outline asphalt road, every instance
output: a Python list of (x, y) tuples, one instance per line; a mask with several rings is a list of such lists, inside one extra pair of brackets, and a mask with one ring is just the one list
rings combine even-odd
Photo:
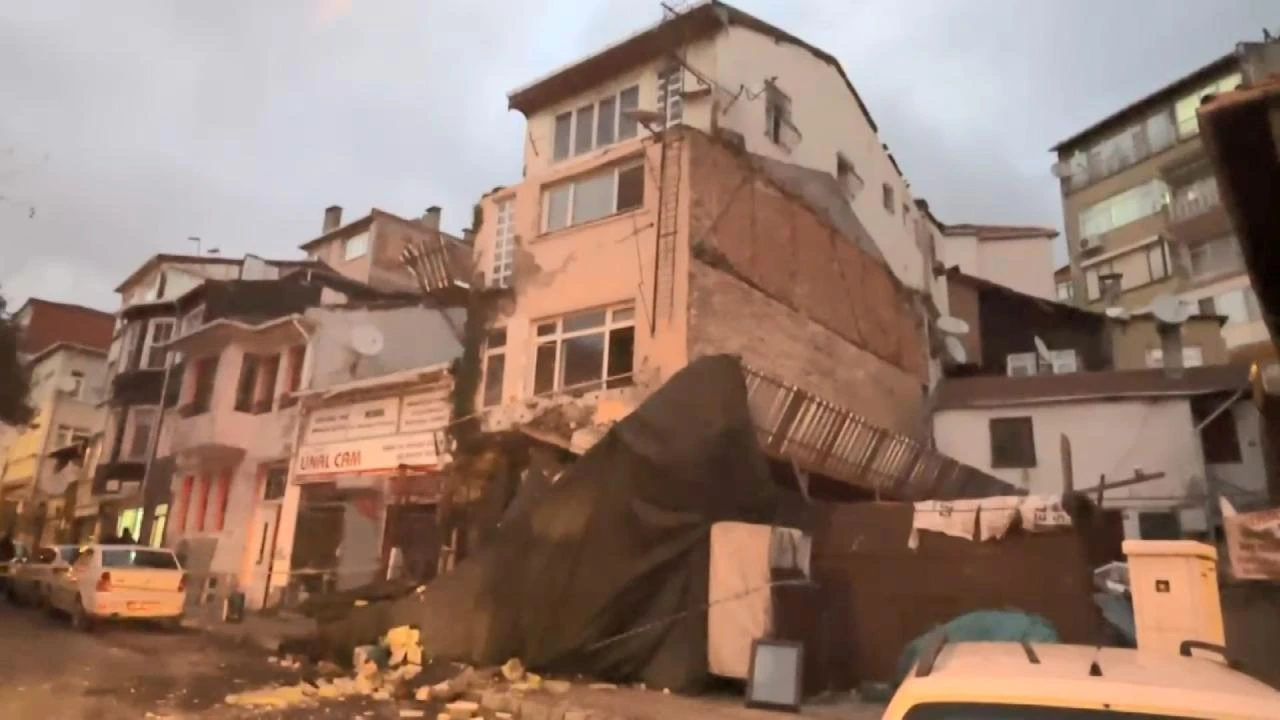
[(395, 708), (364, 698), (328, 702), (320, 707), (285, 711), (257, 711), (226, 705), (226, 695), (274, 683), (293, 684), (299, 680), (299, 672), (274, 666), (264, 652), (248, 646), (235, 645), (195, 631), (168, 631), (158, 628), (127, 626), (104, 626), (86, 634), (72, 630), (65, 620), (30, 608), (18, 608), (0, 599), (0, 716), (6, 720), (131, 720), (170, 718), (349, 718), (399, 717)]

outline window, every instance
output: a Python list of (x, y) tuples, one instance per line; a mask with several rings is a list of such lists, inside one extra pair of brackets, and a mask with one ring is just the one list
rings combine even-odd
[(239, 412), (250, 412), (253, 406), (255, 390), (257, 389), (258, 375), (261, 358), (247, 353), (243, 355), (237, 387), (234, 405), (234, 409)]
[(264, 471), (264, 478), (263, 501), (278, 500), (284, 496), (287, 484), (288, 469), (287, 465), (276, 465), (266, 467)]
[(509, 287), (513, 273), (515, 241), (514, 212), (514, 198), (509, 198), (497, 203), (492, 269), (489, 283), (491, 287)]
[(890, 214), (894, 213), (895, 204), (894, 193), (894, 189), (887, 183), (882, 184), (883, 203), (884, 207)]
[(683, 101), (683, 84), (684, 72), (683, 67), (678, 65), (659, 72), (657, 79), (657, 100), (656, 107), (662, 116), (661, 122), (664, 127), (680, 123), (682, 119)]
[(791, 118), (791, 99), (772, 82), (767, 82), (765, 90), (765, 133), (769, 140), (789, 151), (794, 146), (796, 133)]
[(841, 153), (837, 153), (836, 159), (837, 163), (837, 179), (850, 199), (855, 198), (861, 191), (863, 187), (863, 182), (857, 172), (853, 163)]
[(305, 344), (292, 347), (287, 354), (288, 374), (281, 403), (281, 408), (290, 406), (297, 401), (292, 395), (302, 389), (304, 371), (307, 348)]
[(162, 503), (155, 506), (153, 513), (153, 522), (151, 529), (150, 537), (147, 543), (152, 547), (159, 548), (163, 546), (166, 526), (168, 517), (168, 503)]
[(122, 357), (121, 368), (125, 371), (138, 369), (140, 360), (138, 353), (138, 347), (143, 335), (147, 333), (147, 325), (145, 321), (136, 321), (128, 324), (125, 328), (121, 343), (121, 353)]
[(1062, 302), (1069, 303), (1074, 300), (1074, 284), (1069, 280), (1065, 280), (1056, 282), (1057, 299)]
[(489, 331), (485, 342), (484, 353), (482, 407), (490, 407), (501, 404), (504, 386), (506, 336), (506, 328), (499, 328)]
[(133, 461), (145, 460), (150, 446), (151, 439), (159, 414), (157, 408), (147, 407), (135, 407), (129, 411), (131, 430), (129, 441), (126, 447), (126, 454), (123, 459)]
[(1188, 248), (1188, 269), (1192, 278), (1201, 279), (1217, 275), (1240, 272), (1244, 269), (1244, 262), (1241, 250), (1234, 236), (1226, 236), (1199, 243)]
[(193, 381), (193, 394), (189, 414), (194, 415), (202, 414), (210, 409), (217, 371), (218, 356), (209, 356), (198, 360), (192, 365)]
[(989, 419), (989, 427), (991, 438), (991, 467), (1008, 469), (1013, 468), (1031, 468), (1036, 466), (1036, 456), (1033, 431), (1032, 417), (1008, 417)]
[(1121, 171), (1171, 146), (1175, 142), (1173, 115), (1167, 110), (1162, 110), (1146, 120), (1129, 127), (1101, 141), (1084, 151), (1077, 151), (1067, 160), (1071, 189), (1078, 189)]
[(1226, 326), (1250, 323), (1262, 319), (1256, 296), (1251, 288), (1239, 288), (1214, 297), (1211, 302), (1216, 315), (1227, 317)]
[(639, 86), (630, 86), (616, 95), (612, 95), (594, 104), (585, 106), (557, 115), (554, 120), (553, 161), (561, 161), (573, 155), (578, 155), (635, 137), (638, 131), (636, 119), (626, 117), (627, 113), (638, 108)]
[(1038, 370), (1038, 356), (1033, 352), (1029, 353), (1023, 353), (1009, 354), (1006, 359), (1006, 365), (1007, 375), (1011, 377), (1029, 376), (1037, 374)]
[(224, 529), (226, 513), (228, 505), (231, 480), (231, 471), (225, 471), (218, 476), (215, 495), (214, 513), (210, 528), (213, 532), (220, 532)]
[(180, 566), (174, 553), (170, 551), (160, 549), (148, 550), (103, 548), (101, 566), (107, 568), (135, 567), (148, 569), (171, 570), (179, 570)]
[[(1184, 346), (1182, 350), (1183, 367), (1198, 367), (1203, 365), (1203, 358), (1202, 349), (1197, 346)], [(1157, 368), (1164, 367), (1163, 356), (1163, 351), (1159, 348), (1146, 350), (1146, 365), (1150, 368)]]
[(1092, 205), (1081, 212), (1078, 217), (1078, 232), (1081, 237), (1097, 237), (1118, 228), (1161, 211), (1168, 202), (1169, 196), (1168, 186), (1161, 180), (1156, 179), (1125, 191)]
[(1242, 456), (1235, 418), (1231, 408), (1218, 412), (1225, 398), (1217, 395), (1192, 397), (1191, 402), (1192, 417), (1197, 426), (1212, 418), (1199, 430), (1206, 464), (1233, 464), (1242, 462)]
[(185, 533), (193, 493), (195, 480), (193, 476), (186, 476), (183, 479), (179, 495), (175, 517), (177, 524), (177, 529), (179, 533)]
[(83, 371), (74, 370), (70, 372), (70, 386), (67, 393), (78, 399), (83, 399), (85, 388), (85, 375)]
[(195, 493), (195, 512), (193, 526), (193, 530), (197, 532), (204, 532), (209, 500), (209, 496), (211, 489), (211, 482), (209, 476), (201, 476), (198, 481), (198, 487)]
[(154, 369), (165, 368), (170, 353), (162, 346), (172, 338), (175, 327), (175, 321), (170, 319), (155, 319), (150, 322), (142, 356), (142, 369)]
[(343, 260), (348, 261), (353, 260), (363, 256), (368, 252), (369, 236), (368, 232), (364, 232), (346, 239), (343, 244)]
[(534, 395), (574, 388), (599, 387), (614, 388), (631, 384), (634, 354), (634, 307), (628, 306), (607, 310), (591, 310), (537, 323), (533, 384)]
[(255, 414), (270, 412), (274, 406), (275, 396), (275, 390), (281, 362), (281, 354), (276, 354), (263, 359), (258, 369), (258, 385), (254, 393), (254, 402), (252, 410)]
[(1148, 276), (1152, 282), (1169, 277), (1171, 273), (1167, 243), (1162, 239), (1147, 247), (1145, 251)]
[(1074, 349), (1055, 349), (1049, 351), (1049, 365), (1053, 374), (1066, 374), (1078, 372), (1078, 363), (1077, 354)]
[(1171, 219), (1180, 222), (1202, 215), (1220, 204), (1220, 196), (1215, 177), (1211, 175), (1173, 189), (1170, 211)]
[(558, 185), (543, 191), (543, 232), (549, 232), (597, 220), (613, 214), (638, 208), (643, 205), (644, 186), (645, 178), (642, 164), (628, 164)]
[(1177, 129), (1178, 138), (1187, 138), (1197, 134), (1199, 130), (1196, 112), (1204, 96), (1233, 90), (1242, 83), (1242, 73), (1235, 73), (1209, 84), (1185, 96), (1176, 102), (1174, 112)]

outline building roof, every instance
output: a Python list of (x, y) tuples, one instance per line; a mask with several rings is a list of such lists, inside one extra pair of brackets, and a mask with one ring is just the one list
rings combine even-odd
[(509, 107), (527, 115), (560, 99), (598, 85), (616, 76), (621, 72), (663, 55), (680, 46), (713, 34), (730, 25), (737, 25), (769, 37), (776, 41), (797, 46), (831, 66), (839, 73), (873, 131), (878, 129), (868, 109), (836, 58), (830, 54), (775, 26), (718, 0), (705, 0), (669, 20), (661, 21), (606, 47), (595, 54), (560, 69), (508, 94)]
[(1100, 133), (1124, 119), (1173, 101), (1184, 92), (1211, 80), (1216, 76), (1240, 65), (1234, 51), (1218, 58), (1182, 76), (1148, 95), (1136, 100), (1079, 131), (1050, 148), (1050, 152), (1058, 152)]
[(34, 366), (45, 359), (60, 351), (64, 350), (84, 353), (90, 355), (105, 356), (108, 352), (108, 348), (94, 347), (72, 342), (57, 342), (48, 346), (39, 352), (29, 357), (26, 362), (29, 367)]
[(1059, 235), (1059, 231), (1053, 228), (1036, 226), (975, 224), (949, 224), (937, 223), (944, 235), (974, 235), (981, 241), (1015, 239), (1038, 238), (1053, 239)]
[(35, 355), (56, 344), (68, 343), (105, 351), (110, 347), (114, 333), (115, 317), (110, 313), (83, 306), (46, 300), (32, 297), (14, 315), (27, 311), (31, 319), (20, 333), (18, 350), (21, 355)]
[(1273, 342), (1280, 337), (1280, 256), (1275, 241), (1280, 235), (1280, 216), (1276, 212), (1276, 188), (1280, 187), (1280, 131), (1272, 120), (1280, 111), (1280, 77), (1254, 87), (1221, 94), (1201, 105), (1198, 112), (1202, 139), (1206, 152), (1213, 162), (1222, 203), (1230, 216), (1254, 288)]
[[(115, 288), (115, 292), (121, 293), (156, 268), (164, 264), (171, 263), (217, 265), (237, 265), (243, 263), (243, 258), (201, 255), (161, 253), (154, 255), (136, 269), (122, 282)], [(298, 260), (263, 260), (269, 265), (280, 267), (287, 267), (305, 265), (314, 262), (306, 259)]]
[(1023, 377), (995, 376), (976, 376), (944, 379), (938, 387), (936, 407), (940, 410), (958, 409), (996, 408), (1020, 405), (1144, 398), (1181, 397), (1245, 390), (1250, 387), (1250, 367), (1247, 363), (1183, 368), (1176, 376), (1165, 368), (1032, 375)]

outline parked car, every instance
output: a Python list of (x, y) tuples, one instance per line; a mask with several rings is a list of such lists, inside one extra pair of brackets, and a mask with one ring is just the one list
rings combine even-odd
[(6, 590), (9, 578), (14, 568), (22, 564), (28, 558), (28, 550), (23, 543), (15, 541), (14, 545), (15, 553), (12, 559), (0, 562), (0, 591)]
[(73, 627), (88, 631), (97, 622), (107, 620), (147, 620), (160, 621), (175, 627), (180, 624), (184, 606), (187, 577), (177, 557), (171, 550), (137, 545), (111, 545), (93, 544), (82, 549), (68, 572), (53, 578), (48, 599), (49, 610), (69, 614)]
[(925, 650), (890, 702), (881, 720), (1164, 720), (1275, 720), (1280, 717), (1280, 692), (1230, 666), (1222, 649), (1195, 642), (1183, 643), (1179, 654), (1106, 647), (1008, 642), (935, 643)]
[(17, 604), (42, 605), (47, 602), (53, 578), (67, 572), (79, 554), (80, 548), (76, 545), (55, 545), (38, 548), (27, 560), (16, 565), (10, 574), (7, 589), (9, 599)]

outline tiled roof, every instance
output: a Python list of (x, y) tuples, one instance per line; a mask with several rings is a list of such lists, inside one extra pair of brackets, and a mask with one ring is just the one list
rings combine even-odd
[(994, 376), (978, 376), (944, 379), (937, 390), (937, 410), (991, 408), (1017, 405), (1106, 400), (1113, 399), (1189, 396), (1241, 390), (1249, 387), (1250, 366), (1246, 363), (1183, 368), (1176, 376), (1164, 368), (1037, 375), (1022, 377)]

